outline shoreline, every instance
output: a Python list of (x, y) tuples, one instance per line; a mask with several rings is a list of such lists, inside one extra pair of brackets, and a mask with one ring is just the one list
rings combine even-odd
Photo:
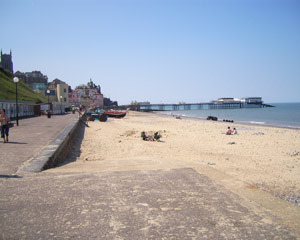
[[(226, 123), (230, 124), (235, 123), (243, 125), (255, 126), (270, 127), (275, 128), (279, 128), (295, 130), (300, 130), (300, 126), (283, 126), (279, 125), (267, 124), (263, 123), (263, 124), (247, 122), (236, 121), (232, 122), (228, 122), (220, 120), (218, 120), (214, 122), (218, 122)], [(172, 111), (173, 115), (174, 116), (178, 116), (184, 118), (188, 118), (198, 120), (204, 120), (208, 121), (206, 118), (202, 117), (196, 117), (179, 114), (174, 114)], [(163, 112), (159, 111), (155, 111), (151, 112), (148, 113), (152, 113), (157, 114), (164, 116), (173, 116), (170, 114), (164, 114)]]

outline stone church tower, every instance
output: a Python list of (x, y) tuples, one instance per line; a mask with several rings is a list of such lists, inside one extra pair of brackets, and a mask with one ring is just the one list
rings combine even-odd
[(3, 54), (1, 49), (1, 61), (0, 65), (3, 69), (7, 69), (8, 70), (12, 73), (13, 73), (13, 69), (12, 54), (11, 50), (10, 49), (10, 54)]

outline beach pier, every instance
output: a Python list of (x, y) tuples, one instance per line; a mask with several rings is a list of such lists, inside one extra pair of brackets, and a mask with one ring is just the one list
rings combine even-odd
[(222, 109), (229, 109), (250, 108), (255, 108), (268, 107), (271, 105), (259, 104), (250, 104), (252, 105), (247, 104), (247, 105), (240, 103), (214, 103), (208, 102), (210, 103), (199, 103), (179, 104), (143, 104), (139, 105), (129, 106), (129, 108), (133, 110), (144, 111), (169, 111), (190, 110), (197, 110)]
[(218, 100), (214, 101), (198, 103), (189, 103), (167, 104), (151, 104), (148, 102), (139, 103), (136, 105), (131, 105), (128, 107), (132, 110), (145, 111), (167, 111), (190, 110), (194, 110), (225, 109), (230, 109), (251, 108), (274, 107), (268, 104), (264, 104), (261, 97), (248, 97), (246, 98), (239, 99), (229, 98), (219, 98)]

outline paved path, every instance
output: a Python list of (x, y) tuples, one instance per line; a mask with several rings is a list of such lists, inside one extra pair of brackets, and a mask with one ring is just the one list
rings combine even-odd
[(280, 223), (279, 219), (264, 211), (260, 211), (243, 199), (190, 168), (144, 171), (107, 172), (91, 173), (41, 173), (18, 178), (9, 178), (0, 180), (0, 226), (2, 239), (125, 239), (131, 240), (150, 239), (261, 239), (296, 239), (290, 229)]
[[(55, 116), (50, 119), (43, 117), (21, 120), (20, 126), (11, 129), (10, 143), (0, 145), (1, 156), (0, 167), (0, 239), (129, 239), (133, 240), (138, 239), (296, 239), (300, 237), (300, 229), (291, 228), (284, 224), (281, 218), (275, 216), (260, 205), (252, 202), (228, 189), (219, 183), (223, 181), (228, 182), (226, 178), (219, 174), (213, 179), (205, 176), (210, 170), (200, 165), (175, 169), (113, 171), (77, 173), (45, 172), (36, 173), (16, 174), (17, 170), (27, 161), (40, 152), (43, 147), (49, 143), (78, 116), (70, 114), (62, 116)], [(249, 194), (257, 194), (258, 190), (250, 190)], [(291, 211), (300, 209), (288, 205)], [(236, 182), (231, 180), (229, 185), (236, 185)], [(271, 200), (268, 194), (264, 199)]]
[(20, 167), (27, 161), (38, 154), (42, 149), (44, 147), (49, 143), (66, 127), (77, 118), (78, 118), (78, 114), (66, 114), (64, 115), (55, 115), (50, 118), (44, 116), (25, 119), (19, 120), (19, 126), (16, 126), (10, 129), (9, 136), (9, 142), (4, 144), (0, 141), (0, 150), (1, 154), (0, 161), (0, 175), (8, 175), (15, 174)]

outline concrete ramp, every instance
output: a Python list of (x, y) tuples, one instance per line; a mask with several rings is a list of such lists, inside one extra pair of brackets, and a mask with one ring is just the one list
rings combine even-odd
[(180, 169), (140, 171), (132, 171), (81, 173), (49, 173), (30, 174), (22, 178), (2, 178), (0, 186), (1, 195), (0, 200), (0, 219), (1, 239), (144, 239), (297, 239), (297, 232), (293, 232), (280, 223), (280, 220), (266, 212), (256, 209), (254, 205), (212, 181), (207, 177), (190, 168), (182, 168)]

